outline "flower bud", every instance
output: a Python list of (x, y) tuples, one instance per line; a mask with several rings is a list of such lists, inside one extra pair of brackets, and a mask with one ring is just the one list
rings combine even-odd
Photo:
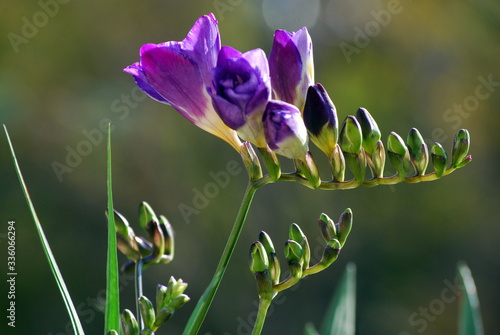
[(162, 230), (159, 223), (156, 221), (150, 221), (146, 227), (146, 230), (152, 242), (153, 246), (153, 253), (150, 255), (144, 258), (144, 262), (147, 263), (154, 264), (159, 262), (161, 258), (164, 254), (165, 248), (165, 242)]
[(136, 261), (141, 258), (141, 254), (137, 243), (135, 234), (133, 230), (124, 216), (119, 213), (118, 211), (114, 210), (114, 218), (116, 233), (116, 239), (117, 247), (129, 260)]
[(379, 178), (383, 178), (383, 176), (385, 165), (386, 155), (383, 143), (379, 140), (376, 145), (373, 153), (371, 159), (371, 166), (374, 177)]
[(293, 278), (293, 282), (297, 281), (302, 278), (303, 268), (303, 252), (302, 248), (298, 242), (292, 240), (288, 240), (285, 244), (285, 258), (287, 259), (290, 272), (290, 277)]
[(165, 245), (164, 254), (167, 255), (171, 256), (173, 259), (174, 249), (174, 233), (171, 225), (166, 217), (162, 215), (161, 214), (159, 218), (160, 220), (159, 226), (162, 232), (164, 240)]
[(307, 179), (310, 183), (312, 189), (317, 188), (321, 185), (321, 180), (319, 175), (319, 171), (311, 153), (307, 152), (305, 157), (302, 159), (295, 159), (295, 164), (297, 171)]
[(452, 154), (452, 163), (451, 163), (454, 168), (458, 168), (461, 164), (464, 159), (467, 155), (470, 147), (470, 136), (468, 131), (464, 129), (460, 129), (456, 134), (454, 140)]
[(263, 117), (265, 137), (270, 149), (281, 155), (291, 159), (304, 159), (308, 149), (307, 142), (308, 138), (307, 133), (300, 111), (293, 105), (278, 101), (270, 101), (267, 106)]
[(273, 151), (268, 148), (270, 147), (265, 147), (267, 148), (259, 148), (259, 150), (261, 154), (264, 161), (264, 164), (270, 177), (273, 182), (277, 181), (281, 175), (281, 169), (278, 157), (277, 156)]
[(155, 329), (154, 325), (155, 319), (155, 311), (151, 302), (147, 297), (143, 296), (139, 297), (139, 306), (145, 327), (151, 330)]
[(331, 239), (333, 240), (328, 241), (326, 246), (325, 246), (323, 254), (321, 259), (319, 263), (320, 264), (325, 268), (331, 265), (337, 259), (339, 254), (341, 250), (341, 245), (339, 241), (335, 239)]
[(364, 108), (359, 108), (356, 114), (356, 118), (361, 126), (362, 132), (362, 136), (363, 140), (362, 145), (367, 155), (371, 157), (376, 148), (377, 144), (381, 137), (381, 134), (377, 124), (373, 118), (368, 111)]
[(424, 175), (429, 161), (429, 155), (427, 146), (418, 130), (416, 128), (412, 128), (409, 133), (407, 139), (408, 147), (411, 160), (412, 164), (414, 167), (417, 175)]
[(323, 212), (318, 220), (318, 225), (319, 223), (321, 233), (324, 240), (327, 244), (330, 240), (337, 238), (337, 233), (335, 223), (325, 214)]
[(394, 132), (391, 132), (389, 135), (387, 144), (389, 159), (390, 157), (391, 162), (395, 168), (398, 176), (402, 179), (406, 177), (409, 167), (410, 158), (409, 155), (408, 150), (404, 142), (400, 136)]
[(333, 180), (338, 182), (342, 182), (345, 178), (345, 174), (346, 164), (344, 155), (338, 143), (337, 143), (334, 148), (333, 154), (331, 160), (330, 159), (330, 164), (332, 172)]
[(360, 154), (362, 146), (362, 131), (360, 125), (354, 116), (348, 116), (344, 122), (340, 133), (339, 142), (341, 148), (344, 153)]
[(258, 158), (250, 142), (245, 141), (242, 145), (240, 149), (240, 155), (248, 173), (251, 181), (255, 181), (263, 177), (262, 173), (262, 169)]
[(122, 312), (121, 317), (121, 324), (122, 330), (124, 335), (139, 335), (139, 326), (137, 321), (135, 317), (131, 311), (127, 309), (126, 309)]
[(269, 274), (271, 278), (274, 285), (278, 284), (280, 279), (281, 271), (280, 265), (275, 250), (274, 246), (271, 239), (265, 231), (261, 231), (258, 239), (263, 245), (267, 255), (269, 263)]
[(141, 202), (139, 206), (139, 222), (141, 227), (146, 230), (146, 227), (149, 222), (154, 221), (158, 222), (158, 218), (157, 218), (155, 213), (149, 204), (145, 202)]
[(251, 244), (250, 251), (249, 266), (252, 273), (263, 272), (269, 268), (269, 262), (268, 258), (267, 253), (262, 243), (258, 241)]
[(323, 86), (319, 83), (308, 88), (306, 101), (303, 114), (306, 127), (307, 128), (311, 139), (315, 145), (329, 157), (333, 155), (334, 149), (338, 139), (338, 119), (335, 107)]
[(310, 249), (309, 244), (307, 238), (297, 224), (293, 223), (290, 227), (289, 234), (289, 239), (294, 241), (300, 244), (302, 250), (303, 256), (302, 254), (303, 270), (304, 270), (309, 266), (310, 258)]
[(353, 216), (352, 212), (350, 208), (348, 208), (341, 214), (339, 218), (339, 222), (337, 225), (337, 232), (338, 240), (342, 246), (344, 245), (347, 238), (352, 228), (353, 220)]
[(446, 152), (443, 148), (439, 143), (435, 142), (435, 143), (431, 149), (431, 160), (437, 177), (441, 177), (443, 174), (446, 168), (447, 160), (447, 156)]

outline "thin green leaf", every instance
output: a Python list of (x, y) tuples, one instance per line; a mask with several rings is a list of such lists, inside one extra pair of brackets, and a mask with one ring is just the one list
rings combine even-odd
[(459, 335), (483, 335), (484, 333), (483, 325), (480, 312), (479, 301), (474, 281), (470, 270), (465, 262), (459, 262), (457, 266), (458, 274), (462, 293), (460, 302), (459, 303)]
[(4, 124), (4, 128), (10, 149), (16, 172), (23, 192), (33, 219), (46, 256), (58, 287), (60, 291), (72, 323), (74, 331), (78, 335), (83, 335), (84, 333), (80, 320), (77, 313), (57, 264), (43, 230), (37, 215), (21, 172), (10, 137), (9, 136), (6, 126)]
[(112, 179), (111, 156), (111, 138), (110, 123), (108, 129), (107, 156), (107, 183), (108, 205), (108, 233), (107, 267), (106, 269), (107, 287), (107, 292), (105, 316), (105, 334), (112, 330), (120, 330), (120, 315), (119, 292), (119, 278), (116, 241), (116, 235), (114, 217), (113, 199), (112, 192)]
[(346, 267), (346, 271), (343, 276), (340, 282), (336, 292), (329, 306), (323, 322), (323, 326), (320, 335), (355, 335), (355, 323), (356, 291), (356, 268), (353, 263), (349, 263)]

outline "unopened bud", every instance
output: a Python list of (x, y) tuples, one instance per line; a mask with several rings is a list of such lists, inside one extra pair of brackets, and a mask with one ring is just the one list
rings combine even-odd
[(436, 142), (431, 149), (431, 160), (437, 177), (441, 177), (443, 174), (446, 168), (447, 160), (447, 156), (446, 152), (440, 144)]
[(262, 173), (262, 169), (258, 158), (250, 142), (244, 142), (241, 147), (240, 151), (240, 155), (244, 164), (249, 175), (250, 180), (253, 181), (257, 180), (263, 177)]
[(346, 165), (344, 156), (339, 144), (336, 144), (331, 158), (330, 163), (332, 171), (333, 179), (335, 181), (340, 182), (344, 181), (345, 177), (345, 173)]
[(368, 156), (372, 156), (377, 144), (381, 137), (381, 134), (377, 124), (369, 112), (364, 108), (359, 108), (356, 114), (356, 118), (361, 126), (362, 132), (362, 136), (363, 140), (362, 145), (364, 149)]
[(144, 323), (145, 327), (150, 329), (154, 329), (155, 315), (155, 311), (151, 302), (147, 297), (143, 296), (139, 297), (139, 306)]
[(146, 227), (149, 222), (154, 221), (158, 222), (158, 218), (157, 218), (155, 213), (149, 204), (145, 202), (141, 202), (139, 206), (139, 222), (141, 227), (146, 230)]
[(457, 132), (454, 139), (452, 155), (452, 166), (456, 168), (460, 167), (461, 164), (466, 157), (468, 153), (470, 146), (470, 136), (468, 130), (462, 129)]
[(333, 221), (326, 214), (322, 213), (319, 218), (318, 221), (323, 239), (327, 243), (331, 240), (335, 238), (337, 238), (337, 234), (336, 227)]
[(289, 238), (294, 241), (300, 244), (300, 245), (302, 249), (302, 261), (303, 269), (305, 269), (309, 266), (310, 258), (310, 249), (309, 244), (307, 238), (300, 228), (297, 224), (293, 223), (290, 227), (289, 234)]
[(395, 168), (398, 176), (402, 179), (406, 177), (409, 167), (410, 159), (407, 147), (401, 137), (395, 132), (390, 132), (387, 143), (388, 154), (392, 164)]
[(249, 265), (251, 273), (263, 272), (269, 268), (269, 262), (267, 254), (265, 249), (261, 242), (257, 241), (251, 244), (250, 250)]
[(331, 239), (333, 240), (328, 241), (327, 245), (325, 246), (322, 258), (319, 263), (325, 267), (325, 268), (329, 266), (334, 262), (336, 261), (341, 250), (341, 245), (339, 241), (335, 239)]
[(264, 163), (265, 166), (269, 175), (269, 176), (273, 182), (278, 180), (281, 175), (281, 169), (279, 160), (275, 152), (266, 147), (267, 148), (259, 148), (259, 150), (262, 156)]
[(313, 158), (311, 153), (308, 151), (303, 159), (295, 159), (294, 161), (296, 165), (298, 172), (304, 176), (310, 183), (312, 188), (316, 188), (320, 186), (321, 181), (318, 168)]
[(122, 312), (121, 317), (121, 322), (122, 330), (124, 335), (139, 335), (139, 326), (137, 321), (135, 317), (131, 311), (127, 309), (126, 309)]
[(276, 254), (274, 246), (271, 239), (265, 231), (261, 231), (258, 239), (263, 245), (267, 255), (269, 263), (269, 273), (274, 285), (275, 284), (279, 283), (281, 272), (279, 261)]
[(353, 216), (352, 212), (350, 208), (348, 208), (341, 214), (339, 218), (339, 222), (337, 226), (337, 233), (338, 239), (342, 247), (344, 245), (347, 238), (352, 228), (353, 220)]
[(416, 128), (412, 128), (409, 132), (407, 139), (408, 147), (411, 160), (412, 164), (414, 167), (417, 175), (424, 175), (429, 161), (429, 155), (427, 146), (424, 140), (419, 132)]

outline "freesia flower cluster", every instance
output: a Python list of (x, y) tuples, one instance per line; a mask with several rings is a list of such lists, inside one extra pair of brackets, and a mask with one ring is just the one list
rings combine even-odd
[(314, 82), (314, 72), (312, 42), (306, 27), (294, 33), (281, 30), (276, 31), (271, 51), (268, 59), (263, 49), (255, 49), (243, 53), (229, 46), (221, 46), (217, 22), (214, 16), (210, 14), (199, 18), (183, 41), (144, 45), (140, 50), (140, 61), (127, 67), (124, 72), (132, 74), (138, 86), (154, 99), (172, 106), (187, 119), (199, 127), (223, 139), (239, 151), (242, 146), (240, 139), (250, 142), (258, 148), (272, 151), (289, 158), (304, 160), (308, 150), (308, 134), (303, 117), (305, 102), (308, 89)]

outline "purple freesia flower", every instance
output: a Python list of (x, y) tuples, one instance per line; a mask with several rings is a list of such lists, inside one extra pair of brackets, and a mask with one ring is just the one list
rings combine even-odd
[(218, 53), (221, 48), (217, 22), (214, 16), (210, 14), (199, 18), (182, 42), (173, 41), (157, 44), (144, 44), (140, 50), (140, 61), (127, 67), (124, 71), (133, 75), (138, 86), (153, 99), (172, 106), (187, 119), (202, 129), (223, 139), (233, 146), (236, 150), (240, 149), (241, 143), (237, 136), (236, 132), (225, 125), (213, 108), (210, 96), (206, 90), (212, 88), (212, 70), (216, 66)]
[(265, 135), (269, 148), (279, 154), (292, 159), (304, 159), (307, 153), (308, 147), (307, 143), (308, 139), (307, 130), (305, 126), (300, 112), (296, 106), (285, 102), (271, 100), (267, 105), (263, 118)]
[(262, 122), (262, 117), (267, 103), (270, 98), (271, 92), (268, 63), (264, 51), (260, 49), (255, 49), (242, 54), (242, 53), (230, 47), (222, 47), (218, 56), (217, 66), (214, 70), (213, 81), (213, 89), (209, 90), (215, 110), (227, 126), (237, 131), (241, 138), (260, 147), (266, 147)]
[(302, 111), (304, 106), (306, 93), (309, 86), (314, 84), (314, 71), (312, 41), (306, 27), (305, 27), (292, 34), (284, 30), (277, 30), (274, 35), (274, 39), (269, 59), (269, 63), (272, 87), (273, 91), (273, 99), (281, 100), (295, 105)]

